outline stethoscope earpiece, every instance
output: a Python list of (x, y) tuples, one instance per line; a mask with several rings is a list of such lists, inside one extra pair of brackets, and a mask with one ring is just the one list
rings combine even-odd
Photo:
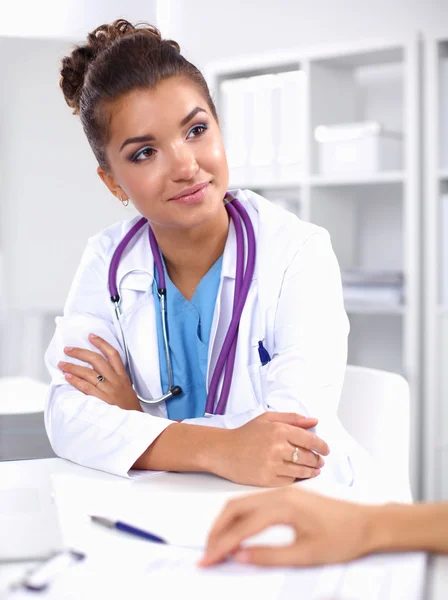
[(173, 397), (175, 397), (182, 394), (183, 392), (182, 388), (179, 386), (175, 386), (170, 390)]

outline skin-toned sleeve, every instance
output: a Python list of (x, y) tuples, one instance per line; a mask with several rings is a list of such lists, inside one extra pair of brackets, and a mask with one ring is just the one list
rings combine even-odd
[[(132, 476), (131, 466), (172, 421), (137, 411), (125, 410), (77, 390), (67, 382), (57, 365), (59, 361), (69, 360), (63, 351), (66, 346), (86, 348), (95, 351), (99, 351), (89, 342), (88, 335), (93, 332), (102, 337), (119, 351), (124, 365), (125, 357), (117, 337), (108, 302), (105, 261), (97, 243), (89, 243), (85, 251), (71, 287), (64, 310), (64, 315), (56, 319), (56, 330), (45, 356), (46, 365), (51, 376), (51, 382), (45, 409), (45, 425), (51, 445), (57, 455), (82, 465), (125, 477)], [(84, 364), (70, 357), (70, 362)]]

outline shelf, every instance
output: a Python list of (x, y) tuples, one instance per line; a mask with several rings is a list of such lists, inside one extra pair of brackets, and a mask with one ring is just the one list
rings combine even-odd
[(345, 309), (348, 314), (363, 314), (370, 315), (401, 316), (405, 314), (406, 307), (401, 305), (397, 306), (368, 305), (361, 304), (345, 304)]
[[(293, 182), (249, 182), (251, 181), (232, 183), (229, 186), (230, 189), (234, 188), (243, 189), (263, 189), (267, 190), (274, 189), (289, 189), (298, 188), (307, 185), (318, 187), (347, 186), (366, 185), (397, 184), (403, 183), (405, 176), (404, 171), (390, 171), (386, 172), (381, 172), (374, 174), (352, 174), (337, 176), (315, 175), (300, 178)], [(445, 175), (448, 177), (448, 168)]]
[[(403, 269), (406, 276), (406, 301), (399, 305), (400, 296), (391, 296), (391, 304), (381, 302), (384, 296), (346, 294), (345, 309), (353, 326), (348, 345), (351, 363), (393, 371), (405, 369), (415, 403), (419, 403), (421, 316), (420, 257), (423, 253), (420, 238), (422, 199), (420, 137), (425, 138), (418, 90), (421, 85), (419, 43), (415, 38), (405, 42), (382, 41), (297, 52), (293, 62), (303, 68), (299, 101), (292, 95), (283, 97), (280, 92), (260, 94), (258, 99), (246, 98), (244, 106), (229, 95), (222, 98), (222, 112), (235, 106), (234, 124), (228, 139), (229, 148), (235, 147), (235, 164), (247, 163), (230, 171), (231, 187), (252, 189), (269, 199), (293, 210), (302, 219), (325, 229), (329, 232), (334, 253), (342, 269), (357, 265), (381, 269)], [(344, 164), (345, 171), (335, 172), (321, 171), (320, 148), (313, 135), (317, 126), (378, 120), (386, 130), (404, 132), (399, 162), (380, 162), (375, 165), (390, 166), (389, 170), (376, 171), (366, 168), (376, 164), (356, 162)], [(266, 72), (278, 72), (278, 67), (292, 62), (287, 58), (265, 65), (263, 58), (254, 57), (249, 66), (238, 60), (211, 68), (218, 98), (222, 79), (258, 74), (260, 65), (269, 67)], [(299, 125), (293, 135), (285, 136), (289, 145), (283, 146), (298, 160), (291, 165), (280, 165), (280, 131), (289, 125), (278, 125), (283, 101)], [(264, 130), (266, 122), (270, 128), (265, 137), (272, 141), (271, 152), (263, 154), (263, 160), (272, 162), (266, 167), (252, 164), (248, 157), (260, 149), (264, 139), (257, 134)], [(448, 168), (440, 169), (438, 163), (434, 170), (442, 177), (437, 190), (439, 197), (448, 183)], [(420, 458), (420, 432), (412, 421), (413, 452)], [(411, 455), (413, 483), (418, 482), (417, 460)], [(448, 167), (442, 160), (440, 166)]]
[(400, 46), (392, 47), (379, 48), (372, 50), (367, 49), (354, 52), (335, 54), (324, 58), (320, 57), (314, 60), (320, 63), (331, 66), (334, 68), (358, 68), (381, 65), (399, 63), (403, 62), (403, 50)]
[(362, 185), (370, 185), (390, 183), (403, 183), (405, 175), (403, 171), (386, 171), (373, 174), (366, 174), (360, 173), (337, 176), (316, 175), (309, 178), (308, 183), (313, 186), (317, 186), (321, 187), (326, 186), (339, 186)]

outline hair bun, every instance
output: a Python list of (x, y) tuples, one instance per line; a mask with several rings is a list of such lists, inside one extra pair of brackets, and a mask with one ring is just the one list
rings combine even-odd
[(87, 41), (85, 45), (76, 46), (70, 55), (62, 59), (60, 86), (63, 92), (66, 102), (73, 110), (73, 114), (78, 114), (81, 95), (86, 75), (90, 65), (100, 53), (114, 45), (116, 41), (130, 36), (143, 35), (151, 36), (156, 46), (164, 44), (171, 46), (180, 53), (180, 46), (174, 40), (163, 40), (160, 32), (155, 26), (144, 23), (139, 23), (135, 26), (126, 20), (120, 19), (111, 24), (103, 24), (87, 35)]
[(79, 110), (79, 103), (86, 72), (87, 72), (89, 65), (95, 57), (93, 50), (88, 46), (79, 46), (74, 49), (69, 57), (67, 56), (62, 59), (62, 66), (60, 72), (61, 76), (60, 81), (60, 86), (63, 92), (67, 104), (72, 108), (74, 114), (78, 114)]
[(138, 33), (146, 33), (152, 36), (154, 40), (160, 43), (163, 41), (159, 30), (155, 26), (144, 23), (140, 23), (134, 26), (128, 20), (120, 19), (111, 24), (105, 24), (98, 27), (92, 32), (88, 34), (87, 41), (90, 46), (95, 49), (97, 53), (109, 46), (118, 39)]

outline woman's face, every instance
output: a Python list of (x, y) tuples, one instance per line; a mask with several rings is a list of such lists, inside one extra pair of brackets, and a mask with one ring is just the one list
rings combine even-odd
[[(123, 200), (129, 198), (141, 214), (159, 227), (182, 228), (196, 227), (212, 219), (223, 209), (223, 201), (228, 185), (228, 167), (220, 129), (205, 100), (196, 85), (186, 78), (173, 77), (159, 83), (154, 90), (136, 90), (106, 107), (110, 121), (110, 136), (106, 151), (110, 169), (109, 174), (99, 168), (97, 172), (112, 192)], [(200, 184), (205, 185), (195, 194), (178, 198), (173, 198)]]

